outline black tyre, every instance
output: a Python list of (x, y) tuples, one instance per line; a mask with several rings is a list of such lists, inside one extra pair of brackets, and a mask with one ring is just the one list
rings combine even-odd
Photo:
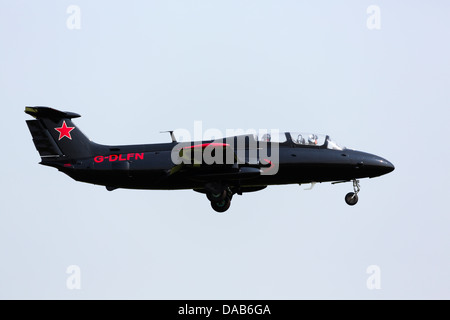
[(227, 195), (227, 191), (225, 190), (222, 191), (218, 193), (207, 192), (206, 195), (209, 201), (214, 202), (220, 202), (226, 199)]
[(345, 197), (345, 202), (349, 205), (351, 206), (355, 205), (358, 201), (358, 195), (353, 192), (349, 192)]
[(227, 198), (219, 202), (211, 201), (211, 206), (216, 212), (220, 212), (220, 213), (224, 212), (228, 210), (231, 204), (231, 203), (230, 199)]

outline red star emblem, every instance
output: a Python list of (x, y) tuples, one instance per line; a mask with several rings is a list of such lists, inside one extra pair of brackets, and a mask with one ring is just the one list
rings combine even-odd
[(55, 130), (59, 132), (59, 139), (57, 140), (60, 140), (65, 137), (69, 138), (71, 141), (72, 139), (70, 132), (76, 128), (74, 127), (67, 127), (65, 120), (60, 128), (55, 128)]

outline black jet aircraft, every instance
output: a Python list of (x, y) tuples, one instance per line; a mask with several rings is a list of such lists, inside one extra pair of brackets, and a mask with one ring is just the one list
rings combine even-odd
[[(114, 146), (97, 144), (88, 139), (71, 120), (80, 117), (77, 113), (61, 111), (47, 107), (26, 107), (25, 112), (36, 119), (26, 121), (36, 148), (42, 158), (40, 164), (56, 168), (75, 180), (104, 186), (110, 191), (118, 188), (160, 190), (192, 189), (205, 194), (216, 212), (224, 212), (229, 208), (233, 195), (262, 190), (269, 185), (298, 184), (313, 184), (319, 182), (353, 182), (353, 192), (346, 193), (345, 200), (348, 205), (354, 205), (358, 202), (359, 178), (371, 178), (387, 174), (395, 169), (392, 163), (376, 155), (340, 147), (329, 136), (289, 132), (279, 134), (275, 137), (270, 134), (265, 134), (260, 138), (250, 134), (231, 137), (210, 141), (203, 141), (183, 143), (177, 142), (171, 130), (172, 142), (155, 144)], [(206, 150), (212, 158), (224, 160), (212, 162), (203, 157)]]

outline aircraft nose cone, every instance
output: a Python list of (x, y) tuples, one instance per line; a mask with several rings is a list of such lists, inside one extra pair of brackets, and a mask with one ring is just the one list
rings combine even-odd
[(378, 161), (379, 162), (378, 166), (380, 169), (381, 170), (385, 172), (382, 174), (386, 174), (392, 172), (395, 168), (395, 166), (389, 161), (385, 159), (381, 158), (379, 158)]
[(389, 161), (383, 158), (376, 156), (374, 156), (364, 160), (364, 165), (371, 167), (374, 172), (375, 176), (383, 175), (392, 172), (395, 168), (395, 166)]

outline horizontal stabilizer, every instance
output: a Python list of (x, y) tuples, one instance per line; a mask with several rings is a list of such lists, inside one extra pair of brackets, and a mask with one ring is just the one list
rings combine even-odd
[(52, 108), (46, 107), (26, 107), (24, 112), (32, 116), (37, 119), (42, 119), (46, 118), (56, 120), (77, 118), (81, 116), (77, 113), (61, 111)]

